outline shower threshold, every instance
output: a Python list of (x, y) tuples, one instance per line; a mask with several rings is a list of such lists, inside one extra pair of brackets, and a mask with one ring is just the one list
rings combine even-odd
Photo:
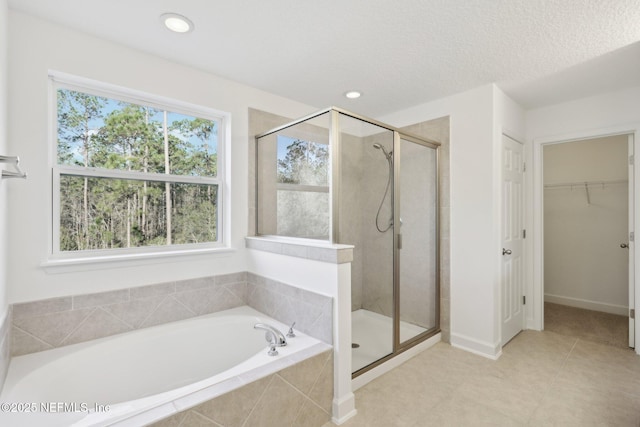
[[(392, 353), (393, 347), (393, 322), (391, 317), (386, 316), (370, 311), (364, 309), (360, 309), (352, 312), (352, 343), (358, 346), (352, 346), (352, 371), (355, 372), (376, 361)], [(403, 342), (428, 330), (427, 329), (401, 320), (400, 325), (400, 341)]]

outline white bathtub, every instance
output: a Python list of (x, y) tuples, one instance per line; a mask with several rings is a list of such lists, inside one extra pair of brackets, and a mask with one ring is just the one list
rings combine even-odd
[(165, 417), (205, 401), (328, 349), (328, 345), (296, 331), (296, 337), (289, 339), (287, 347), (280, 347), (278, 356), (268, 356), (264, 330), (254, 330), (253, 325), (258, 322), (269, 323), (285, 333), (289, 327), (245, 306), (225, 311), (100, 339), (13, 358), (0, 399), (0, 426), (65, 426), (142, 425)]

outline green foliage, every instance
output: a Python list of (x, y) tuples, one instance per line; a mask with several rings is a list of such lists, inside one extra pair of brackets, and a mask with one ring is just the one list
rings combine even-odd
[(284, 159), (278, 160), (278, 182), (283, 183), (313, 185), (320, 185), (324, 186), (328, 185), (328, 147), (323, 144), (296, 139), (286, 147), (286, 155)]
[[(62, 175), (60, 179), (60, 251), (71, 251), (97, 249), (107, 249), (175, 244), (210, 242), (217, 240), (217, 186), (146, 181), (143, 174), (139, 179), (118, 179)], [(70, 90), (58, 90), (58, 164), (133, 172), (196, 176), (217, 176), (217, 158), (215, 143), (218, 129), (216, 121), (180, 115), (181, 119), (165, 123), (164, 112), (149, 107), (116, 101)], [(169, 162), (169, 171), (165, 170), (165, 162)], [(165, 153), (165, 142), (169, 149)]]

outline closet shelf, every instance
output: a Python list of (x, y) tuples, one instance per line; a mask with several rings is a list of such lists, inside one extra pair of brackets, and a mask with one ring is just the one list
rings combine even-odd
[(597, 181), (579, 181), (569, 182), (553, 183), (545, 184), (544, 187), (545, 189), (566, 188), (566, 187), (573, 188), (583, 188), (591, 186), (601, 186), (603, 187), (607, 185), (625, 184), (628, 183), (628, 180), (601, 180)]
[(586, 197), (587, 205), (591, 205), (590, 186), (601, 186), (603, 190), (607, 185), (627, 184), (629, 180), (602, 180), (600, 181), (580, 181), (559, 183), (547, 184), (544, 185), (544, 189), (554, 189), (569, 188), (572, 190), (575, 188), (580, 189), (584, 189)]

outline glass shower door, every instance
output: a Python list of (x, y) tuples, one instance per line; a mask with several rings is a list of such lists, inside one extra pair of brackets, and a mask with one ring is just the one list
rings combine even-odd
[(352, 372), (358, 371), (393, 353), (394, 274), (393, 261), (393, 205), (392, 201), (393, 183), (393, 152), (394, 132), (379, 126), (345, 114), (340, 114), (338, 118), (340, 134), (340, 176), (338, 243), (354, 245), (354, 257), (351, 268), (352, 330)]
[(419, 140), (412, 140), (409, 136), (400, 135), (399, 150), (400, 156), (399, 163), (396, 167), (396, 212), (400, 215), (396, 224), (398, 263), (396, 270), (397, 299), (396, 342), (399, 347), (409, 345), (414, 338), (424, 333), (438, 328), (439, 312), (439, 269), (438, 244), (439, 240), (438, 225), (438, 204), (437, 147)]

